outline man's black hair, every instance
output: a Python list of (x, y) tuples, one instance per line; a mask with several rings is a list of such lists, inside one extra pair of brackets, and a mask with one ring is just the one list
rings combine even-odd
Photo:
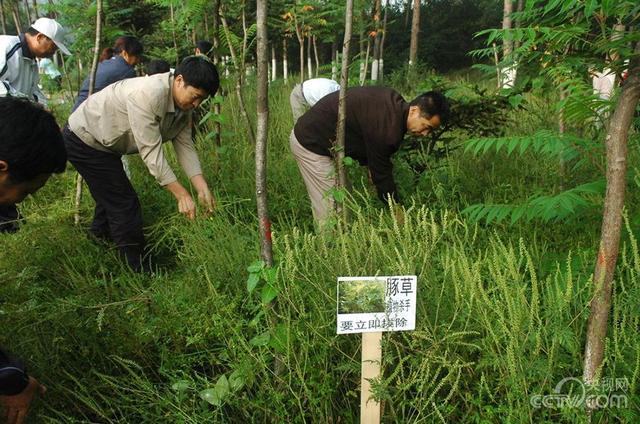
[(199, 49), (200, 53), (206, 56), (209, 56), (213, 49), (213, 44), (210, 42), (205, 40), (201, 40), (196, 43), (196, 48)]
[(23, 99), (7, 97), (1, 97), (0, 102), (0, 160), (7, 163), (10, 180), (14, 183), (20, 183), (31, 180), (42, 174), (61, 173), (65, 170), (67, 156), (59, 126), (52, 114), (35, 104)]
[(439, 115), (442, 121), (447, 119), (449, 112), (449, 105), (445, 96), (441, 93), (437, 91), (429, 91), (418, 96), (410, 102), (410, 106), (418, 106), (421, 112), (421, 115), (429, 118), (435, 115)]
[(29, 27), (26, 32), (28, 34), (33, 36), (37, 36), (40, 32), (32, 27)]
[(175, 76), (182, 75), (183, 78), (186, 84), (205, 91), (212, 96), (216, 93), (219, 87), (219, 76), (216, 68), (214, 64), (204, 56), (189, 56), (182, 61), (175, 70)]
[(165, 73), (170, 71), (170, 65), (167, 61), (160, 59), (156, 59), (150, 61), (146, 66), (146, 75), (152, 75), (161, 73)]

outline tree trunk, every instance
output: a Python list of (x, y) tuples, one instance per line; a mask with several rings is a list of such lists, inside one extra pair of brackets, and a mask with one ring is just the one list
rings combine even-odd
[(247, 130), (251, 143), (255, 145), (255, 133), (249, 116), (247, 111), (246, 106), (242, 92), (243, 81), (244, 77), (244, 60), (239, 61), (234, 48), (231, 42), (230, 32), (224, 13), (223, 8), (221, 7), (219, 16), (222, 23), (225, 35), (236, 73), (236, 82), (235, 89), (238, 100), (241, 113), (247, 126)]
[(364, 85), (366, 81), (368, 72), (369, 58), (371, 42), (370, 44), (370, 38), (367, 38), (366, 49), (366, 51), (364, 61), (364, 66), (362, 74), (362, 78), (360, 82), (360, 85)]
[(78, 71), (80, 71), (76, 73), (77, 79), (77, 81), (76, 82), (78, 87), (80, 87), (82, 82), (81, 75), (82, 73), (83, 75), (83, 64), (79, 54), (78, 56), (77, 54), (77, 63)]
[(61, 67), (63, 72), (62, 74), (67, 86), (67, 92), (65, 92), (65, 97), (69, 96), (72, 97), (66, 100), (70, 103), (73, 103), (74, 100), (72, 96), (73, 91), (71, 85), (69, 74), (67, 71), (66, 62), (60, 51), (57, 51), (53, 58), (61, 58), (59, 63)]
[(245, 1), (243, 0), (242, 3), (242, 16), (241, 14), (242, 20), (243, 38), (242, 47), (241, 68), (245, 70), (246, 66), (247, 48), (248, 36), (246, 20)]
[(499, 66), (499, 57), (498, 50), (497, 46), (495, 42), (492, 42), (492, 47), (494, 55), (494, 62), (496, 70), (497, 82), (497, 88), (500, 89), (502, 88), (502, 77), (501, 70)]
[(17, 33), (22, 33), (23, 29), (20, 20), (19, 12), (17, 3), (15, 3), (11, 5), (11, 7), (12, 15), (16, 29)]
[(412, 67), (416, 62), (418, 46), (418, 41), (420, 22), (420, 0), (414, 0), (413, 5), (413, 14), (411, 32), (410, 50), (409, 61), (409, 66)]
[[(522, 12), (524, 7), (524, 0), (518, 0), (516, 12)], [(521, 20), (519, 17), (514, 23), (515, 27), (517, 28), (521, 27)], [(520, 41), (515, 40), (514, 43), (514, 50), (517, 50), (520, 46)]]
[[(593, 385), (601, 371), (608, 320), (608, 315), (611, 307), (612, 285), (619, 247), (626, 182), (627, 154), (628, 134), (640, 96), (640, 41), (635, 44), (635, 56), (631, 61), (629, 67), (629, 75), (623, 86), (610, 122), (606, 137), (607, 173), (607, 184), (601, 232), (601, 239), (593, 279), (593, 296), (591, 301), (584, 358), (583, 380), (588, 385)], [(595, 405), (586, 405), (590, 411)]]
[(287, 44), (287, 38), (283, 36), (283, 76), (285, 83), (288, 81), (288, 73)]
[(337, 76), (337, 58), (336, 54), (337, 50), (337, 44), (335, 41), (332, 43), (331, 56), (331, 78), (332, 80), (336, 80)]
[(272, 42), (271, 48), (272, 58), (271, 77), (271, 81), (275, 81), (277, 77), (277, 64), (275, 46)]
[[(213, 61), (216, 66), (219, 66), (220, 62), (219, 51), (219, 18), (220, 0), (215, 0), (214, 3), (213, 14), (212, 18), (213, 18), (212, 26), (213, 30)], [(219, 120), (216, 120), (214, 124), (214, 129), (216, 133), (214, 141), (217, 146), (221, 146), (221, 124)], [(221, 105), (218, 101), (214, 105), (214, 113), (218, 118), (221, 114)]]
[[(96, 25), (93, 57), (91, 69), (89, 77), (88, 97), (93, 94), (95, 87), (95, 80), (100, 52), (100, 45), (102, 30), (102, 0), (96, 0)], [(74, 222), (77, 226), (80, 221), (80, 209), (82, 194), (83, 179), (78, 172), (76, 179), (75, 207), (74, 216)]]
[(300, 65), (300, 82), (302, 83), (304, 80), (304, 37), (305, 36), (302, 35), (298, 36), (299, 45)]
[(361, 11), (361, 16), (362, 24), (360, 28), (359, 35), (359, 77), (360, 85), (363, 85), (363, 81), (366, 79), (364, 59), (365, 55), (366, 45), (366, 34), (364, 22), (366, 22), (366, 15), (365, 10), (363, 7)]
[(89, 75), (89, 79), (88, 96), (92, 95), (95, 89), (95, 80), (98, 64), (100, 53), (100, 48), (102, 32), (102, 0), (96, 0), (96, 25), (93, 56), (91, 68)]
[(309, 79), (313, 78), (312, 60), (311, 58), (312, 36), (308, 34), (307, 39), (307, 63), (308, 77)]
[(178, 50), (177, 40), (176, 35), (174, 9), (173, 5), (173, 1), (171, 1), (170, 4), (170, 15), (172, 34), (173, 44), (175, 52), (175, 66), (177, 67), (179, 63)]
[[(346, 109), (346, 93), (348, 84), (349, 54), (349, 50), (351, 38), (352, 24), (353, 0), (346, 0), (345, 26), (345, 30), (343, 46), (343, 51), (339, 99), (338, 119), (336, 141), (336, 165), (338, 177), (338, 189), (346, 190), (347, 185), (346, 172), (344, 166), (345, 149)], [(346, 223), (347, 220), (347, 208), (340, 206), (343, 218)]]
[(296, 33), (297, 38), (299, 43), (299, 53), (300, 75), (300, 82), (302, 83), (304, 80), (304, 35), (302, 31), (302, 27), (299, 24), (297, 18), (297, 13), (293, 15), (294, 17), (294, 22)]
[(256, 166), (256, 188), (257, 210), (259, 221), (259, 227), (261, 239), (261, 258), (269, 267), (273, 266), (273, 260), (271, 230), (267, 204), (267, 144), (269, 111), (268, 104), (268, 84), (267, 65), (268, 57), (267, 44), (267, 0), (257, 0), (257, 121), (256, 152), (255, 156)]
[(408, 26), (410, 12), (411, 8), (411, 4), (412, 0), (406, 0), (406, 4), (404, 10), (404, 29), (406, 30)]
[[(611, 36), (611, 42), (615, 42), (623, 37), (625, 30), (626, 26), (619, 21), (613, 25), (613, 28)], [(614, 61), (618, 60), (620, 56), (618, 50), (614, 50), (610, 52), (610, 60)]]
[(372, 82), (377, 83), (378, 79), (379, 65), (380, 53), (381, 31), (381, 0), (374, 0), (374, 14), (373, 18), (375, 29), (375, 34), (373, 50), (373, 57), (371, 73), (371, 78)]
[(54, 19), (58, 19), (57, 13), (55, 11), (55, 6), (53, 0), (48, 0), (48, 2), (50, 6), (49, 10), (50, 10), (47, 15), (47, 17)]
[(315, 61), (316, 68), (315, 69), (315, 76), (317, 79), (318, 75), (320, 66), (319, 62), (319, 58), (318, 54), (316, 37), (314, 34), (313, 39), (313, 45)]
[[(513, 0), (504, 0), (503, 15), (502, 30), (509, 30), (512, 28), (512, 24), (511, 15), (513, 7)], [(503, 41), (503, 60), (509, 56), (513, 50), (513, 43), (509, 34), (505, 34)]]
[(26, 14), (29, 25), (35, 21), (32, 19), (30, 8), (28, 0), (24, 0), (24, 4), (26, 12)]
[(0, 0), (0, 19), (2, 26), (3, 34), (7, 35), (7, 29), (6, 18), (4, 10), (4, 1), (2, 0)]
[(384, 47), (386, 36), (387, 23), (388, 11), (388, 0), (386, 0), (384, 8), (384, 16), (382, 28), (382, 36), (380, 44), (379, 59), (378, 79), (381, 83), (383, 81), (384, 71)]

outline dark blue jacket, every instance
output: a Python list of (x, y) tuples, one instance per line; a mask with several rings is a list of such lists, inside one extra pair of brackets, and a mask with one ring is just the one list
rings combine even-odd
[[(134, 68), (126, 62), (122, 56), (114, 56), (113, 58), (105, 60), (98, 65), (95, 81), (95, 88), (94, 92), (97, 92), (111, 84), (124, 79), (136, 77), (136, 73)], [(83, 82), (74, 106), (72, 112), (76, 110), (88, 97), (89, 85), (89, 76)]]

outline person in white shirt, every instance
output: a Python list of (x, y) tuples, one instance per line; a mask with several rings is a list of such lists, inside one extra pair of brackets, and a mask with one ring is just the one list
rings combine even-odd
[(32, 101), (36, 101), (46, 106), (46, 98), (38, 87), (39, 77), (37, 58), (49, 58), (59, 49), (66, 54), (71, 54), (64, 44), (65, 31), (62, 26), (53, 19), (45, 18), (38, 18), (26, 32), (15, 36), (5, 35), (0, 35), (0, 96), (8, 96), (25, 97)]
[[(38, 87), (39, 77), (38, 65), (36, 59), (50, 57), (59, 49), (66, 54), (71, 54), (64, 44), (64, 28), (53, 19), (41, 18), (36, 20), (26, 32), (15, 36), (5, 35), (0, 35), (0, 97), (23, 97), (46, 106), (46, 98)], [(15, 205), (0, 205), (0, 232), (14, 232), (19, 229), (20, 215)]]
[(598, 95), (600, 99), (605, 100), (609, 100), (614, 90), (616, 74), (611, 70), (606, 68), (602, 71), (594, 71), (592, 74), (592, 83), (594, 91), (594, 94)]
[(325, 78), (315, 78), (296, 85), (293, 89), (290, 95), (290, 101), (294, 122), (295, 123), (305, 112), (309, 108), (316, 104), (319, 100), (327, 95), (339, 90), (340, 90), (340, 85), (336, 81)]

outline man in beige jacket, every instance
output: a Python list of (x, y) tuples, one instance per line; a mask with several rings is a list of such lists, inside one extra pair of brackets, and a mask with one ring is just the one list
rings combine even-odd
[(71, 115), (63, 133), (69, 160), (84, 178), (96, 203), (95, 213), (91, 231), (95, 237), (114, 241), (132, 269), (143, 271), (144, 243), (141, 206), (137, 195), (125, 173), (120, 159), (122, 155), (139, 153), (146, 166), (159, 183), (176, 197), (179, 212), (191, 219), (195, 218), (196, 206), (188, 191), (177, 179), (164, 154), (162, 144), (171, 140), (179, 163), (197, 192), (200, 203), (209, 211), (213, 210), (215, 201), (202, 174), (200, 163), (191, 138), (192, 111), (206, 98), (215, 94), (219, 86), (219, 78), (215, 66), (203, 57), (193, 56), (185, 59), (175, 70), (175, 74), (167, 73), (124, 80), (113, 84), (91, 96)]

